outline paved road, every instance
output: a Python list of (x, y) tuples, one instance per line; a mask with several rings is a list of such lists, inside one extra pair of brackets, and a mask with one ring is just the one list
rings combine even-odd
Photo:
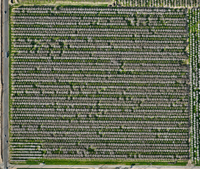
[[(3, 75), (3, 106), (3, 114), (2, 135), (2, 145), (3, 143), (2, 149), (4, 168), (6, 168), (8, 164), (8, 154), (9, 156), (8, 146), (9, 144), (7, 143), (8, 139), (8, 134), (9, 128), (8, 124), (9, 112), (9, 59), (5, 57), (5, 51), (6, 53), (9, 49), (9, 10), (8, 0), (3, 0), (3, 8), (2, 12), (3, 18), (2, 16), (3, 22), (3, 62), (3, 69), (2, 67)], [(6, 10), (6, 14), (5, 12)], [(6, 134), (6, 138), (5, 136)]]

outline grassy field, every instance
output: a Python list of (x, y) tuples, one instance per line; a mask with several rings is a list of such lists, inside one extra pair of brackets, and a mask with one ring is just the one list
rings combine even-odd
[(40, 159), (36, 160), (27, 160), (27, 161), (23, 163), (24, 162), (18, 163), (12, 163), (15, 164), (34, 165), (40, 165), (38, 164), (43, 163), (46, 165), (119, 165), (117, 164), (124, 165), (157, 165), (174, 166), (186, 166), (187, 162), (188, 161), (184, 161), (174, 162), (175, 161), (167, 162), (158, 161), (148, 160), (144, 161), (140, 160), (129, 161), (125, 160), (103, 160), (83, 159), (46, 159)]

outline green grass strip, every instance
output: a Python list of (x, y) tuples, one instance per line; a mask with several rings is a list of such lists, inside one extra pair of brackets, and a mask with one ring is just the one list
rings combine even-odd
[(106, 165), (104, 164), (109, 165), (160, 165), (177, 166), (186, 166), (187, 162), (188, 161), (184, 161), (176, 162), (172, 161), (172, 160), (168, 162), (165, 161), (165, 162), (150, 161), (151, 160), (147, 161), (129, 160), (119, 160), (121, 159), (113, 160), (109, 160), (91, 159), (37, 159), (33, 160), (27, 160), (26, 162), (22, 162), (19, 164), (30, 165), (37, 165), (41, 163), (43, 163), (46, 165)]

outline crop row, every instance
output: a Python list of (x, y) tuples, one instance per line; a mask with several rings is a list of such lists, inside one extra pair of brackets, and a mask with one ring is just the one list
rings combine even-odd
[[(11, 137), (11, 160), (22, 160), (38, 158), (117, 158), (162, 159), (189, 159), (188, 127), (189, 97), (189, 74), (188, 57), (186, 52), (187, 40), (187, 24), (186, 11), (182, 9), (153, 9), (98, 8), (80, 8), (47, 6), (43, 8), (23, 6), (15, 9), (11, 12), (11, 28), (12, 52), (10, 57), (11, 65), (11, 91), (10, 95), (11, 103), (10, 111)], [(30, 145), (19, 147), (15, 144)], [(110, 145), (101, 145), (106, 143)]]
[(199, 87), (199, 50), (198, 52), (199, 44), (199, 30), (199, 26), (198, 22), (199, 22), (200, 13), (199, 8), (193, 8), (188, 11), (189, 24), (189, 45), (190, 65), (190, 80), (191, 86), (190, 91), (191, 95), (190, 102), (191, 116), (190, 114), (191, 126), (190, 136), (191, 138), (191, 158), (197, 165), (199, 162), (199, 117), (198, 119), (199, 113), (199, 107), (198, 109), (199, 103), (199, 91), (198, 93)]
[(172, 0), (174, 1), (168, 0), (117, 0), (116, 3), (126, 7), (198, 7), (200, 4), (200, 2), (197, 0)]

